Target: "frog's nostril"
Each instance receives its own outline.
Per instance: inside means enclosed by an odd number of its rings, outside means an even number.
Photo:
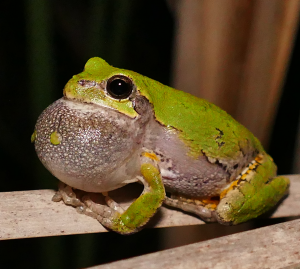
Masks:
[[[96,82],[95,81],[87,80],[80,80],[79,79],[78,84],[85,87],[92,87],[96,86]]]

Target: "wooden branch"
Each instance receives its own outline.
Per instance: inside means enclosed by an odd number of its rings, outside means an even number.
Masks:
[[[89,269],[102,269],[107,268],[112,269],[141,268],[167,268],[171,269],[180,268],[241,268],[299,268],[300,260],[299,248],[300,234],[300,220],[295,220],[241,233],[231,235],[198,243],[188,245],[124,260],[119,261],[103,265],[92,267]]]
[[[79,234],[101,232],[106,232],[106,229],[93,218],[77,213],[73,207],[64,205],[62,202],[57,203],[50,201],[55,192],[52,190],[36,190],[32,191],[8,192],[0,193],[0,240],[23,238],[53,236],[60,235]],[[165,227],[191,225],[201,224],[205,223],[198,218],[179,211],[162,207],[147,226],[150,227]],[[272,217],[287,217],[300,215],[300,175],[289,176],[291,182],[290,195],[280,205]],[[130,184],[123,188],[110,192],[110,196],[125,207],[135,198],[139,196],[142,186],[135,184]]]

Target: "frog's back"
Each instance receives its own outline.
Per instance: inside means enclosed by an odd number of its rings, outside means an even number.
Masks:
[[[153,105],[155,116],[159,122],[169,128],[173,128],[179,131],[179,137],[190,148],[190,154],[196,158],[202,155],[212,158],[221,159],[239,159],[241,154],[250,153],[254,155],[260,152],[264,152],[263,148],[258,140],[253,134],[224,111],[210,102],[187,93],[172,88],[164,85],[156,81],[147,78],[142,80],[137,81],[137,87],[148,91],[141,91]]]

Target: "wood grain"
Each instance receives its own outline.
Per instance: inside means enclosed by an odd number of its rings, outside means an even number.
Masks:
[[[93,218],[80,214],[72,207],[64,205],[62,202],[57,203],[50,201],[54,194],[54,190],[35,190],[31,191],[9,192],[0,193],[0,240],[23,238],[53,236],[62,235],[106,232],[107,230]],[[164,227],[205,224],[201,220],[196,217],[184,213],[179,211],[162,207],[146,227]],[[289,176],[291,182],[290,195],[282,202],[272,217],[281,217],[300,216],[300,175]],[[125,207],[135,198],[139,195],[142,186],[137,184],[130,185],[110,193],[111,196]]]
[[[300,249],[299,245],[300,237],[300,220],[295,220],[250,231],[235,234],[184,246],[141,256],[129,259],[89,268],[91,269],[103,269],[107,268],[112,269],[141,268],[166,268],[170,269],[181,268],[216,268],[220,269],[235,268],[270,268],[274,269],[279,268],[299,268],[300,258]]]

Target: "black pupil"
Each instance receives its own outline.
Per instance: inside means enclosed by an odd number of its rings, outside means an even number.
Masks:
[[[121,79],[115,79],[109,83],[108,90],[110,94],[114,97],[119,98],[127,98],[131,93],[132,88],[130,83]]]

